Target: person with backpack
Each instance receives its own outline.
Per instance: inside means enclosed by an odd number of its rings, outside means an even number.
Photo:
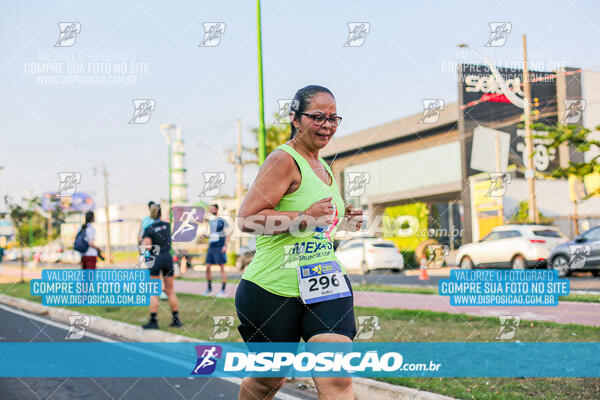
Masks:
[[[83,269],[96,269],[97,258],[99,257],[103,259],[99,248],[94,244],[95,236],[95,228],[91,225],[94,221],[94,214],[92,210],[85,213],[85,222],[82,226],[76,237],[73,249],[81,253],[81,264]]]

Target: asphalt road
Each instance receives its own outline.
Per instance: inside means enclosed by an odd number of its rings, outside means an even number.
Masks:
[[[156,399],[184,399],[221,400],[238,399],[239,385],[236,379],[202,378],[191,377],[187,378],[0,378],[0,400],[35,400],[46,399],[61,400],[84,399],[88,400],[129,399],[151,400]],[[4,306],[0,304],[0,341],[7,342],[64,342],[68,326]],[[308,390],[303,391],[288,383],[276,398],[287,400],[297,400],[316,399],[315,395]],[[80,341],[99,341],[108,337],[95,334],[87,335]]]

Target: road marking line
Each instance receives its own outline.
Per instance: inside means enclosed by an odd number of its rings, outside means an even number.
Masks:
[[[68,331],[71,328],[66,324],[54,321],[32,314],[1,304],[0,305],[0,309],[40,322],[59,328],[64,329]],[[163,356],[136,348],[125,344],[120,344],[129,350],[134,351],[157,358],[165,360],[181,366],[190,366],[186,363],[168,356]],[[105,337],[86,330],[85,335],[100,341],[110,343],[123,343]],[[278,392],[275,398],[282,400],[303,400],[303,399],[286,393]],[[218,377],[212,379],[220,379],[240,386],[242,382],[242,378],[230,377]]]

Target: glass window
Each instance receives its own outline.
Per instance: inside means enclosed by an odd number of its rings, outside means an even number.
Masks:
[[[563,236],[558,231],[547,229],[543,230],[539,230],[533,231],[534,235],[538,236],[547,237],[557,238],[561,238]]]
[[[498,232],[501,233],[501,239],[508,238],[513,238],[522,236],[520,232],[516,230],[511,230],[507,231]]]
[[[373,247],[386,248],[395,248],[395,245],[391,243],[373,243]]]
[[[584,234],[584,236],[587,240],[594,241],[600,240],[600,227],[599,227],[591,230]]]
[[[349,244],[347,248],[349,249],[354,248],[359,248],[363,246],[362,242],[356,241],[358,242],[354,242],[350,243]]]
[[[498,232],[490,232],[489,234],[482,239],[480,240],[483,242],[493,241],[494,240],[498,240]]]

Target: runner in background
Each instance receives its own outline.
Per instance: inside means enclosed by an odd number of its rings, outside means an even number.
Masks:
[[[209,295],[212,293],[212,282],[211,265],[216,264],[220,266],[222,284],[221,289],[217,294],[217,297],[222,297],[225,295],[226,281],[226,274],[224,266],[227,261],[226,252],[230,237],[230,234],[226,234],[225,229],[229,227],[225,219],[218,217],[218,212],[219,208],[217,204],[212,204],[210,207],[210,211],[212,215],[209,219],[209,226],[210,232],[208,236],[209,244],[206,260],[206,277],[208,285],[207,290],[202,294]]]
[[[178,311],[178,301],[174,289],[174,279],[173,275],[174,271],[173,260],[170,253],[171,247],[171,231],[169,222],[159,220],[161,217],[161,212],[160,205],[152,204],[150,207],[150,216],[154,221],[151,225],[146,228],[142,236],[142,246],[158,245],[160,249],[150,270],[150,275],[152,279],[160,279],[161,271],[163,278],[163,290],[167,294],[170,307],[172,311],[172,320],[171,327],[179,327],[183,326],[179,318]],[[151,296],[150,311],[150,321],[142,327],[145,329],[158,329],[157,315],[159,303],[158,296]]]
[[[153,223],[156,221],[149,215],[144,217],[142,221],[138,239],[138,242],[141,246],[142,239],[145,229]],[[159,296],[160,301],[161,300],[167,300],[168,298],[167,294],[163,290]],[[149,212],[151,211],[153,205],[157,205],[160,209],[160,205],[152,201],[151,200],[148,204]]]

